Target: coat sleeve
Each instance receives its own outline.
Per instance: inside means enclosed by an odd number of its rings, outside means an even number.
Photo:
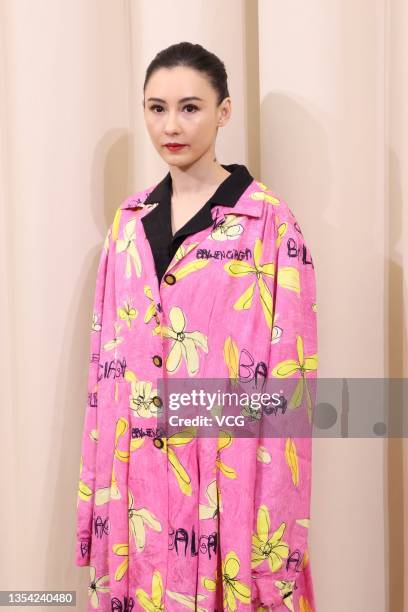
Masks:
[[[103,319],[109,251],[110,251],[112,227],[109,227],[99,260],[94,294],[92,320],[90,335],[90,341],[87,392],[87,404],[85,410],[83,425],[79,478],[77,498],[76,523],[76,566],[88,566],[90,562],[94,501],[97,450],[98,430],[98,386],[99,364]]]
[[[257,465],[252,552],[252,574],[260,604],[284,610],[293,609],[285,598],[304,597],[300,602],[300,609],[312,609],[313,598],[310,569],[308,565],[308,533],[310,506],[311,480],[312,437],[303,433],[309,429],[289,429],[289,433],[272,436],[263,426]],[[297,422],[310,423],[314,384],[311,380],[317,376],[317,334],[315,273],[312,258],[293,214],[287,206],[283,212],[279,211],[274,223],[274,250],[273,325],[268,367],[268,380],[269,392],[276,392],[284,379],[283,387],[288,412]]]

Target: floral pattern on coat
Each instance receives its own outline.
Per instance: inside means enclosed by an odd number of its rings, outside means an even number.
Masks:
[[[296,219],[286,203],[261,182],[253,180],[232,209],[219,204],[211,211],[218,224],[187,237],[176,253],[159,285],[152,253],[140,220],[156,206],[142,204],[152,188],[131,196],[121,204],[107,233],[98,266],[91,329],[87,404],[84,419],[77,504],[77,566],[90,566],[89,610],[201,611],[284,610],[307,612],[316,611],[308,546],[311,481],[311,438],[281,437],[240,438],[230,434],[200,439],[190,427],[166,438],[155,431],[163,407],[158,388],[158,378],[229,378],[253,389],[259,378],[293,379],[297,382],[289,407],[311,412],[310,380],[317,376],[316,298],[314,265]],[[244,414],[258,418],[248,404]]]

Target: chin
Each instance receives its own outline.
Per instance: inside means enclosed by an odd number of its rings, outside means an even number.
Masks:
[[[180,169],[187,168],[193,165],[196,160],[191,158],[190,156],[185,156],[182,160],[181,156],[177,157],[176,155],[173,156],[170,154],[166,156],[165,155],[164,159],[169,165],[180,168]]]

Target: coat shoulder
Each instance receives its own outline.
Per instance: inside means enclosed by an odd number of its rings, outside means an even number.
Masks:
[[[286,199],[283,197],[275,190],[259,180],[255,180],[254,185],[255,189],[251,193],[251,197],[255,199],[263,199],[266,204],[265,208],[266,214],[272,218],[275,225],[278,225],[282,223],[286,223],[293,226],[297,225],[297,220],[293,212],[289,206]]]
[[[113,242],[117,238],[119,229],[122,223],[135,218],[135,212],[141,212],[155,205],[149,204],[145,204],[145,201],[153,189],[155,185],[153,185],[141,190],[140,190],[130,195],[123,200],[116,210],[114,216],[111,227]]]
[[[119,209],[129,209],[144,208],[144,202],[151,191],[152,191],[153,187],[149,187],[142,190],[136,192],[127,197],[124,201],[120,204]]]

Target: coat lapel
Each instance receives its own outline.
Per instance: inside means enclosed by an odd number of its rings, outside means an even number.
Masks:
[[[166,272],[172,269],[183,260],[183,258],[210,236],[211,232],[224,222],[226,215],[241,215],[251,218],[256,219],[262,216],[265,205],[279,206],[279,200],[268,194],[266,186],[254,179],[234,205],[220,203],[212,206],[210,210],[212,222],[209,218],[208,212],[203,214],[200,220],[203,229],[193,234],[188,234],[188,239],[181,243],[167,267]],[[119,208],[139,211],[139,218],[143,226],[145,235],[152,251],[156,251],[167,247],[172,237],[170,214],[170,209],[163,211],[160,207],[160,197],[165,186],[165,182],[168,176],[158,184],[148,189],[142,194],[138,194],[139,197],[129,197]],[[154,201],[156,193],[158,201]],[[179,234],[181,239],[184,234]]]

